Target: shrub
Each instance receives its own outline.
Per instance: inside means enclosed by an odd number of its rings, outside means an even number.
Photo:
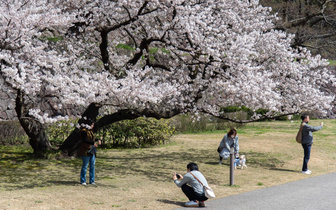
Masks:
[[[146,147],[157,145],[166,144],[169,139],[173,134],[175,130],[169,123],[169,120],[158,120],[151,118],[139,118],[132,120],[126,120],[122,121],[106,126],[96,133],[97,138],[103,139],[103,144],[106,147],[129,147],[133,148]]]
[[[18,121],[1,121],[0,124],[0,144],[3,145],[20,145],[28,143],[28,137],[25,133],[23,129]]]
[[[98,139],[103,139],[103,147],[145,147],[157,145],[161,144],[165,144],[169,138],[174,132],[174,128],[168,124],[168,120],[159,120],[147,118],[138,118],[134,120],[126,120],[122,121],[106,126],[101,129],[95,134]],[[48,125],[47,130],[49,137],[50,143],[57,146],[61,145],[74,129],[74,127],[78,120],[71,120],[67,121],[61,121],[57,123]]]
[[[74,129],[75,124],[76,126],[77,120],[73,119],[71,119],[67,121],[60,121],[56,123],[47,125],[46,127],[49,138],[49,140],[51,144],[57,146],[61,145]]]

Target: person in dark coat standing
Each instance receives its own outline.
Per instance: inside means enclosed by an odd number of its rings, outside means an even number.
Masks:
[[[305,114],[303,114],[301,115],[302,123],[304,123],[302,130],[302,141],[301,143],[304,150],[304,155],[303,162],[302,173],[306,174],[310,174],[312,173],[308,168],[308,162],[310,158],[311,148],[311,147],[313,143],[313,132],[317,131],[322,129],[323,125],[323,122],[321,122],[320,126],[315,126],[315,127],[308,125],[309,121],[309,115]]]
[[[95,185],[95,165],[96,155],[98,144],[100,145],[101,141],[96,142],[95,139],[93,131],[94,123],[94,121],[88,120],[87,124],[85,124],[81,125],[81,129],[80,133],[81,143],[79,154],[82,158],[83,162],[81,170],[80,179],[81,184],[83,185],[87,185],[86,182],[86,173],[88,165],[90,165],[89,176],[89,182],[90,184]]]

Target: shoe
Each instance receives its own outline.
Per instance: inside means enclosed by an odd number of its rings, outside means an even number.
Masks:
[[[95,182],[89,184],[96,186]]]
[[[221,165],[222,163],[222,161],[218,161],[220,162],[217,164]]]
[[[205,207],[205,202],[203,201],[199,201],[199,207]]]
[[[302,173],[307,174],[311,174],[311,171],[307,170],[308,171],[302,171]]]
[[[185,207],[198,207],[199,206],[198,202],[194,201],[189,201],[185,203]]]
[[[306,170],[310,173],[312,173],[312,171],[308,170]]]
[[[81,185],[86,186],[88,184],[84,183],[81,183]]]

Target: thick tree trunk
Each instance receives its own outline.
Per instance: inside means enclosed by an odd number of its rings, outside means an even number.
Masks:
[[[34,118],[28,115],[28,111],[27,110],[24,106],[24,101],[22,92],[18,89],[17,93],[15,110],[20,123],[25,132],[28,136],[29,138],[29,142],[34,151],[35,156],[42,156],[48,151],[52,150],[52,146],[51,145],[48,137],[46,134],[43,124]]]
[[[67,156],[77,156],[78,154],[78,150],[80,145],[80,141],[79,134],[80,130],[76,127],[69,136],[63,143],[60,147],[59,149]],[[77,122],[80,124],[84,123],[85,121],[85,119],[90,119],[94,120],[97,118],[99,111],[100,106],[97,105],[93,103],[89,105],[89,106],[82,115],[82,118]]]

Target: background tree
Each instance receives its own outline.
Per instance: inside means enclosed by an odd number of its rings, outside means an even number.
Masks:
[[[93,119],[102,116],[96,124],[96,129],[119,120],[136,118],[142,116],[161,118],[169,118],[180,113],[193,112],[202,112],[221,118],[237,122],[244,122],[227,116],[222,108],[229,106],[244,106],[254,110],[262,108],[269,111],[261,115],[256,113],[248,122],[300,112],[302,110],[320,110],[322,115],[327,113],[333,98],[320,91],[321,86],[329,83],[333,84],[334,79],[326,69],[328,63],[319,56],[313,57],[306,48],[292,49],[291,42],[293,36],[275,29],[274,21],[276,17],[270,14],[270,10],[259,5],[257,1],[238,0],[204,1],[144,1],[64,1],[60,4],[56,1],[38,1],[30,2],[16,1],[14,8],[9,1],[1,0],[7,7],[2,12],[1,36],[7,41],[1,43],[1,74],[10,86],[17,90],[22,99],[17,107],[18,113],[24,113],[24,119],[39,123],[38,138],[32,138],[31,144],[38,142],[48,143],[47,137],[43,137],[43,124],[67,117],[63,111],[66,105],[87,107],[78,124],[85,123],[85,118]],[[75,155],[78,143],[78,127],[59,148],[69,155]],[[54,99],[53,113],[49,114],[38,108],[46,97]],[[47,16],[50,8],[57,8],[53,17]],[[113,112],[100,112],[107,107]],[[17,43],[21,43],[19,47],[10,48]],[[32,133],[34,129],[26,129],[27,133]],[[25,25],[19,24],[26,21],[30,24]],[[31,19],[26,19],[27,15],[32,15]]]
[[[310,50],[314,54],[320,54],[325,58],[336,59],[335,49],[336,47],[336,0],[323,0],[319,1],[313,0],[280,0],[274,1],[260,0],[260,3],[265,6],[269,6],[282,18],[277,21],[277,27],[282,30],[284,30],[289,33],[296,34],[292,44],[293,47],[304,47]]]

